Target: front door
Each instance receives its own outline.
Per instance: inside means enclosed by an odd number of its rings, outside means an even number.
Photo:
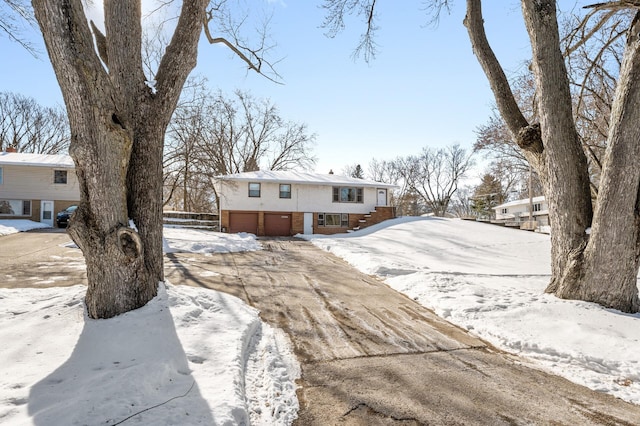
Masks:
[[[380,206],[386,206],[387,204],[387,190],[385,189],[378,189],[377,192],[377,205]]]
[[[54,206],[54,201],[41,201],[40,218],[40,222],[41,222],[50,226],[53,227],[54,221],[54,216],[53,212]]]

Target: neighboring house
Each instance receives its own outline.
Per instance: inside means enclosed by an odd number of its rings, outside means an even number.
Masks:
[[[53,155],[6,152],[0,152],[0,219],[28,219],[45,223],[54,226],[56,212],[63,210],[69,206],[77,203],[80,197],[78,183],[75,171],[75,167],[71,157],[64,155]]]
[[[215,186],[219,202],[221,230],[232,233],[243,232],[253,233],[259,236],[288,236],[300,233],[309,234],[327,234],[342,233],[368,226],[395,217],[395,208],[389,205],[389,190],[397,186],[373,181],[334,175],[286,171],[255,171],[217,177]]]
[[[529,217],[530,205],[532,205],[532,219],[536,222],[538,226],[545,226],[549,225],[549,208],[544,196],[538,196],[531,199],[528,198],[509,202],[497,206],[493,208],[496,214],[496,221],[513,222],[519,223],[529,221]]]

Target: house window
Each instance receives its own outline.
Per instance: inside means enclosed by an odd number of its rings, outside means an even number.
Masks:
[[[501,208],[501,214],[506,214],[508,213],[508,209],[507,208],[503,208],[502,210]]]
[[[290,199],[291,197],[291,185],[289,184],[280,184],[279,187],[279,197],[281,198]]]
[[[349,223],[349,218],[347,213],[318,213],[318,226],[327,227],[348,227]]]
[[[4,215],[9,216],[31,216],[31,200],[0,200],[0,216]]]
[[[355,203],[363,203],[363,188],[359,187],[333,187],[333,202],[341,202],[348,203],[346,202]]]
[[[67,171],[65,170],[54,170],[54,184],[67,184]]]
[[[259,183],[249,183],[248,189],[249,191],[249,197],[260,197],[261,195],[261,184]]]
[[[3,170],[1,166],[0,169],[0,186],[3,182]]]
[[[538,212],[542,210],[541,205],[541,203],[535,203],[537,204],[533,204],[533,210],[534,212]]]

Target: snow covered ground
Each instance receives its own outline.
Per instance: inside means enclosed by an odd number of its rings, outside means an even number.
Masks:
[[[636,404],[640,404],[640,314],[629,315],[590,303],[562,300],[543,293],[550,277],[550,237],[546,235],[453,219],[425,218],[401,218],[352,233],[332,236],[304,236],[315,244],[340,256],[362,271],[380,276],[392,287],[432,309],[439,315],[505,350],[528,358],[536,365],[598,391],[606,392]]]
[[[295,419],[298,407],[295,380],[300,376],[299,367],[284,333],[261,322],[257,311],[236,298],[215,291],[167,284],[161,287],[158,296],[145,307],[108,320],[90,320],[84,313],[83,300],[86,288],[81,285],[65,288],[21,289],[0,289],[0,424],[49,425],[96,424],[112,426],[122,423],[164,425],[218,424],[223,425],[288,425]],[[167,245],[174,251],[191,251],[205,253],[261,249],[254,236],[219,234],[200,231],[166,229]],[[40,225],[32,223],[0,223],[3,228],[21,231]]]

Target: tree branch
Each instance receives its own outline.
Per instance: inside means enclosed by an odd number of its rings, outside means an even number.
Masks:
[[[485,33],[480,0],[467,0],[467,13],[463,23],[468,31],[474,52],[489,81],[490,85],[495,97],[497,106],[514,139],[522,149],[538,155],[544,150],[538,127],[531,126],[522,113],[516,101],[507,78],[488,41]]]

